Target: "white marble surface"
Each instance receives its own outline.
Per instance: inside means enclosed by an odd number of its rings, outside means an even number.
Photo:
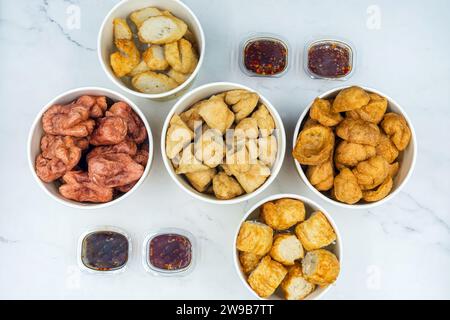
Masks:
[[[299,193],[320,202],[334,216],[343,236],[345,259],[339,281],[325,298],[332,299],[450,298],[450,167],[449,133],[450,109],[450,36],[450,3],[446,1],[348,1],[228,0],[184,0],[198,16],[205,30],[207,43],[205,62],[195,86],[214,81],[227,80],[244,83],[263,93],[279,110],[286,126],[289,150],[294,125],[303,108],[318,94],[343,83],[310,80],[296,64],[284,78],[272,80],[243,77],[238,71],[233,53],[241,35],[257,31],[278,33],[290,41],[296,55],[302,52],[304,43],[316,35],[334,35],[351,40],[358,49],[358,64],[355,74],[346,84],[361,84],[376,88],[395,98],[407,111],[415,126],[419,144],[418,160],[414,175],[402,192],[387,205],[370,211],[347,211],[328,205],[309,192],[296,173],[288,151],[282,170],[274,184],[258,198],[240,205],[220,207],[196,201],[176,186],[165,171],[158,151],[155,156],[154,166],[146,182],[136,194],[114,207],[103,210],[84,212],[62,206],[51,199],[37,186],[28,169],[26,155],[26,140],[32,120],[44,104],[56,95],[70,88],[91,85],[102,86],[118,90],[107,78],[97,61],[96,48],[97,32],[104,16],[117,1],[113,0],[0,0],[1,96],[0,139],[1,146],[0,171],[3,182],[0,186],[0,298],[155,298],[159,299],[216,298],[252,298],[237,278],[232,261],[232,241],[238,222],[246,209],[264,196],[280,192]],[[194,272],[187,278],[159,278],[146,274],[140,263],[139,252],[135,252],[127,272],[113,277],[98,277],[80,273],[76,265],[76,239],[86,229],[97,225],[114,225],[125,229],[132,235],[134,247],[139,249],[146,230],[167,226],[182,226],[198,235],[201,246],[201,258]],[[154,133],[157,152],[163,120],[174,102],[153,102],[134,98],[148,118]],[[79,7],[81,15],[80,29],[73,29],[69,18]],[[371,4],[381,13],[380,29],[374,28]]]

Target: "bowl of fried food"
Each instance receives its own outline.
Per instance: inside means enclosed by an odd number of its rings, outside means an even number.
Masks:
[[[342,246],[340,234],[330,215],[323,209],[311,200],[295,194],[277,194],[260,201],[247,212],[237,230],[233,246],[234,263],[239,276],[246,287],[257,297],[263,299],[311,300],[320,299],[332,286],[338,278],[342,261]]]
[[[355,86],[332,89],[319,96],[305,109],[296,126],[293,142],[294,148],[292,152],[297,170],[305,184],[315,193],[328,202],[347,208],[365,209],[383,204],[393,198],[406,183],[412,173],[415,164],[417,148],[415,134],[411,122],[399,104],[384,94],[373,89]]]
[[[46,105],[37,116],[31,128],[28,143],[28,159],[30,168],[35,179],[48,195],[62,204],[81,209],[96,209],[106,207],[121,201],[137,190],[149,173],[153,157],[153,139],[149,125],[144,115],[135,104],[124,96],[108,89],[93,87],[86,87],[68,91],[55,98]]]
[[[244,86],[232,83],[221,82],[204,85],[190,92],[177,102],[167,117],[163,127],[161,138],[161,146],[163,161],[171,177],[181,188],[196,198],[212,203],[232,204],[248,200],[261,192],[273,182],[281,167],[285,151],[285,134],[282,121],[276,110],[266,98]]]
[[[184,92],[194,80],[202,65],[205,48],[205,37],[201,26],[195,15],[182,1],[174,0],[130,0],[122,1],[111,10],[104,20],[99,33],[98,42],[98,54],[101,65],[108,76],[114,83],[129,93],[140,97],[158,100],[174,98]]]

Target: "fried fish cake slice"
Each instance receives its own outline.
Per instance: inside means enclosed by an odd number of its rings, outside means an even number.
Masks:
[[[399,151],[403,151],[408,145],[411,139],[411,131],[404,117],[398,114],[394,113],[387,113],[384,117],[381,126],[387,135],[388,135]]]
[[[166,92],[171,90],[177,87],[178,83],[171,78],[164,74],[151,71],[147,71],[137,75],[132,78],[132,84],[134,88],[143,93],[154,94]]]
[[[145,62],[151,71],[161,71],[166,70],[169,66],[169,64],[165,57],[164,50],[165,49],[161,46],[157,45],[152,45],[143,53],[142,57]]]
[[[325,247],[329,245],[336,240],[336,235],[333,228],[328,220],[325,216],[321,211],[316,211],[305,221],[297,225],[295,229],[295,233],[305,249],[309,251]]]
[[[181,39],[178,41],[167,43],[164,47],[164,53],[169,65],[176,71],[183,73],[187,73],[191,71],[193,66],[196,62],[196,56],[193,48],[191,43],[185,39]]]
[[[127,76],[133,77],[141,73],[148,71],[150,71],[150,69],[144,60],[141,60],[139,64],[131,70],[131,71]]]
[[[375,146],[378,144],[380,136],[380,131],[379,127],[375,124],[359,119],[353,119],[345,118],[336,128],[336,135],[346,141],[361,144]]]
[[[113,70],[116,76],[120,78],[125,76],[131,72],[140,62],[140,53],[134,44],[133,40],[121,39],[117,39],[115,42],[116,46],[119,51],[111,54],[110,59],[110,63]]]
[[[351,110],[346,112],[346,116],[353,119],[361,119],[373,123],[378,124],[382,120],[385,113],[387,109],[388,103],[386,98],[381,96],[374,93],[369,93],[370,98],[370,102],[366,105],[358,109]]]
[[[241,251],[253,253],[257,255],[263,256],[269,252],[272,246],[273,240],[273,230],[268,226],[264,224],[258,222],[252,221],[245,221],[241,226],[237,239],[236,243],[237,249]]]
[[[333,151],[335,138],[332,130],[328,127],[320,125],[315,125],[301,131],[297,139],[297,141],[293,151],[293,156],[300,164],[307,165],[317,165],[322,163],[329,159]]]
[[[250,275],[248,279],[248,282],[252,289],[261,297],[267,297],[273,294],[284,278],[287,273],[287,269],[281,264],[271,259],[270,256],[265,256],[261,261],[256,268]]]
[[[126,19],[118,18],[117,18],[113,20],[114,35],[114,39],[118,40],[121,39],[132,40],[133,35],[131,30],[126,21]]]
[[[331,104],[329,100],[324,99],[316,98],[312,105],[309,113],[311,118],[317,121],[321,124],[328,127],[336,126],[338,124],[344,119],[339,113],[335,113],[331,111]]]
[[[162,15],[158,16],[151,17],[146,20],[140,25],[139,29],[138,34],[140,41],[144,43],[161,44],[165,44],[180,40],[186,32],[187,26],[185,22],[173,16]]]
[[[369,94],[361,88],[356,86],[351,87],[347,88],[340,91],[333,102],[331,110],[334,113],[342,112],[351,110],[358,109],[368,104],[370,100]]]
[[[130,14],[130,19],[138,28],[148,19],[152,17],[154,17],[162,15],[162,12],[158,9],[154,7],[148,7],[135,11]]]
[[[368,202],[375,202],[380,200],[384,198],[389,194],[392,189],[393,185],[393,180],[391,176],[388,176],[382,184],[376,189],[367,191],[363,191],[363,200],[367,201]]]
[[[343,168],[340,172],[334,179],[334,188],[332,193],[335,199],[341,202],[349,204],[354,204],[358,202],[362,197],[362,192],[357,179],[351,170],[347,168]]]

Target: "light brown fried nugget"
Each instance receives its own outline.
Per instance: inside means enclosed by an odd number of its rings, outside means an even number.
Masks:
[[[237,249],[241,251],[253,253],[257,255],[263,256],[269,252],[272,246],[273,238],[273,230],[268,226],[264,224],[258,222],[250,221],[245,221],[241,226],[237,239],[236,243]]]
[[[389,174],[389,165],[387,161],[383,157],[379,156],[375,156],[365,161],[361,162],[353,169],[353,173],[355,176],[362,190],[369,190],[374,188],[380,185],[386,178]]]
[[[384,182],[376,189],[367,191],[363,191],[363,200],[367,201],[368,202],[375,202],[380,200],[384,198],[389,194],[392,189],[393,185],[393,181],[392,177],[388,176]]]
[[[258,255],[252,253],[246,252],[240,252],[239,255],[239,260],[241,264],[242,271],[246,274],[250,273],[256,268],[260,261],[262,257]]]
[[[336,199],[342,202],[349,204],[354,204],[358,202],[362,197],[362,192],[357,179],[350,169],[344,167],[340,172],[334,179],[334,185],[333,194]]]
[[[338,113],[331,112],[331,104],[329,100],[322,99],[316,98],[312,105],[309,113],[311,118],[317,121],[321,124],[325,126],[331,127],[337,125],[343,120],[342,116]]]
[[[390,138],[395,145],[399,151],[403,151],[408,145],[410,141],[411,137],[411,131],[404,117],[400,115],[393,113],[386,113],[381,124],[383,129]]]
[[[368,104],[370,100],[369,94],[360,87],[353,86],[346,89],[341,90],[338,94],[333,102],[332,106],[331,111],[335,113],[340,112],[348,111],[360,108]]]
[[[300,200],[294,199],[285,198],[281,199],[264,203],[261,209],[261,219],[267,224],[271,227],[276,230],[284,230],[288,229],[298,223],[304,221],[306,213],[304,204]]]
[[[369,145],[365,145],[356,143],[348,142],[344,140],[340,142],[336,149],[335,154],[335,161],[345,166],[351,167],[355,166],[360,162],[368,159],[376,155],[376,151],[375,147]]]
[[[370,93],[370,102],[366,105],[358,109],[352,110],[346,112],[347,117],[354,119],[360,119],[377,124],[382,120],[387,108],[388,104],[387,99],[374,93]]]
[[[392,141],[389,137],[382,133],[378,144],[376,147],[376,154],[386,159],[388,163],[393,163],[400,153]]]
[[[265,256],[261,261],[256,268],[250,275],[248,279],[248,282],[252,289],[261,297],[267,297],[273,294],[284,278],[287,273],[287,269],[281,264],[271,259],[270,256]]]
[[[380,130],[377,125],[360,119],[351,119],[347,118],[342,121],[336,128],[336,135],[345,140],[349,142],[374,146],[378,144],[380,136]]]
[[[316,125],[302,130],[299,135],[293,151],[293,156],[300,164],[309,165],[317,165],[322,163],[330,158],[333,151],[335,138],[333,132],[330,128],[320,125]]]
[[[317,190],[321,191],[325,191],[329,190],[333,187],[334,181],[334,169],[331,156],[330,159],[319,165],[313,166],[308,166],[306,174],[310,182]]]

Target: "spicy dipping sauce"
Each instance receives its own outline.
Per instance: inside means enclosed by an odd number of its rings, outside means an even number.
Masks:
[[[287,65],[288,53],[287,46],[282,41],[274,39],[266,39],[262,38],[260,39],[250,40],[245,46],[243,52],[243,63],[246,70],[257,75],[266,76],[272,76],[280,74],[286,69]]]
[[[83,263],[87,268],[99,271],[112,271],[124,267],[128,260],[129,244],[127,237],[120,233],[111,231],[98,231],[89,234],[83,239],[81,257]]]
[[[168,270],[181,270],[187,268],[191,264],[192,256],[192,245],[190,241],[187,237],[177,234],[161,234],[152,238],[149,245],[149,261],[152,266],[159,269]]]
[[[344,43],[333,41],[322,41],[309,47],[307,65],[308,71],[314,76],[321,78],[339,78],[344,77],[350,73],[352,69],[352,49]]]

